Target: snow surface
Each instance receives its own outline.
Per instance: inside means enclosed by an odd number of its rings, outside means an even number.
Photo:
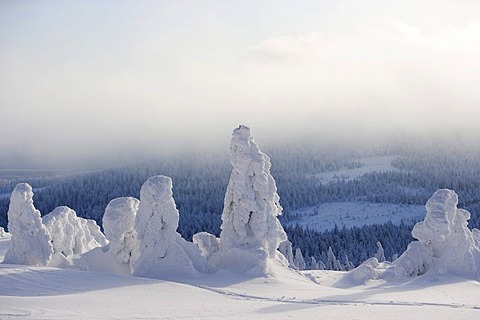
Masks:
[[[310,319],[370,319],[381,317],[393,319],[478,319],[480,315],[480,283],[459,277],[446,275],[442,278],[422,277],[394,282],[372,281],[360,286],[346,286],[347,273],[331,271],[311,271],[300,275],[290,270],[280,269],[277,278],[248,278],[226,273],[199,280],[192,280],[183,283],[76,270],[21,266],[1,264],[0,269],[0,319],[177,319],[181,318],[192,319],[204,318],[211,319],[285,319],[289,318]]]
[[[324,203],[314,207],[305,208],[293,211],[294,214],[300,215],[300,218],[289,221],[286,224],[293,225],[298,224],[302,227],[320,231],[332,230],[337,225],[340,229],[344,226],[347,228],[355,227],[360,227],[364,225],[380,224],[385,223],[390,221],[394,224],[399,225],[403,219],[406,222],[417,222],[423,219],[425,212],[425,206],[419,205],[390,204],[386,203],[356,202],[334,202],[332,203]]]
[[[378,157],[370,157],[354,160],[362,164],[359,168],[344,168],[340,170],[324,172],[312,175],[315,177],[323,184],[327,184],[331,182],[342,181],[350,181],[354,179],[362,176],[368,173],[379,172],[397,171],[398,172],[402,171],[391,164],[392,160],[396,158],[395,156],[382,156]]]

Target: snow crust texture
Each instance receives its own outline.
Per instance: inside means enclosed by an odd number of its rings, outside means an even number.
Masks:
[[[46,266],[50,259],[53,252],[50,235],[42,220],[40,212],[33,206],[33,192],[31,186],[26,183],[20,183],[14,189],[11,195],[8,213],[8,229],[11,236],[10,246],[5,256],[4,263],[17,264],[36,266]]]
[[[288,238],[277,217],[281,214],[282,208],[279,203],[279,198],[275,182],[270,172],[271,163],[269,157],[260,151],[252,136],[250,128],[240,125],[233,133],[230,149],[231,155],[231,163],[233,167],[225,197],[220,238],[220,252],[224,255],[223,262],[236,261],[227,257],[233,253],[237,258],[241,251],[250,255],[250,259],[239,259],[245,261],[252,260],[257,262],[255,267],[263,268],[268,259],[275,259],[280,244]]]

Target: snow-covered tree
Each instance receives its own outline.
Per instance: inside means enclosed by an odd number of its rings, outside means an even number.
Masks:
[[[377,251],[375,255],[374,256],[377,260],[379,262],[384,262],[386,260],[385,257],[384,250],[382,245],[380,241],[377,241]]]
[[[11,240],[9,248],[4,258],[4,263],[18,264],[38,266],[45,266],[49,261],[53,252],[50,235],[42,220],[40,212],[34,207],[33,200],[33,192],[31,186],[26,183],[21,183],[16,186],[11,195],[8,213],[8,229],[11,236]]]
[[[424,273],[433,268],[436,272],[443,273],[449,272],[469,276],[480,276],[480,249],[475,244],[473,233],[467,226],[470,215],[468,211],[457,208],[458,196],[454,191],[446,189],[440,189],[429,199],[426,205],[427,214],[424,220],[415,225],[412,234],[418,241],[410,244],[406,252],[395,261],[395,271],[397,275],[408,275]]]
[[[2,226],[1,228],[0,226],[0,238],[3,238],[7,236],[7,234]]]
[[[296,248],[295,252],[294,263],[294,264],[298,270],[305,270],[306,268],[306,263],[303,256],[302,252],[300,248]]]
[[[119,263],[130,264],[133,252],[138,249],[138,244],[135,229],[135,220],[139,206],[140,201],[138,199],[131,197],[122,197],[111,200],[107,206],[103,218],[103,226],[105,234],[110,243],[109,251],[114,255]]]
[[[106,245],[107,241],[105,237],[101,232],[100,229],[94,220],[89,220],[77,217],[75,211],[65,206],[61,206],[56,208],[50,213],[43,217],[43,221],[51,236],[54,253],[59,253],[66,257],[76,254],[81,254],[91,250],[94,248]]]
[[[135,220],[135,229],[138,242],[138,251],[134,251],[133,264],[133,275],[157,278],[170,278],[180,276],[194,277],[199,273],[195,268],[194,263],[199,261],[192,261],[191,258],[194,253],[194,248],[197,248],[198,253],[198,257],[201,257],[197,247],[192,243],[187,243],[176,231],[179,219],[179,214],[173,198],[171,178],[159,175],[151,177],[143,184],[140,193],[140,202],[138,211]]]
[[[343,269],[340,262],[337,259],[331,247],[329,247],[327,254],[327,258],[326,269],[331,270],[340,271]]]
[[[284,256],[287,260],[290,268],[297,268],[295,267],[294,258],[292,244],[289,240],[286,240],[280,244],[278,249]]]
[[[281,258],[277,255],[279,245],[288,238],[277,217],[281,212],[282,208],[279,203],[279,199],[275,182],[270,172],[271,163],[269,157],[261,152],[254,140],[248,127],[242,125],[233,131],[230,149],[231,155],[231,163],[233,168],[225,196],[220,237],[221,264],[239,267],[239,265],[235,260],[239,254],[238,250],[250,255],[250,259],[242,258],[244,264],[240,267],[244,271],[256,269],[256,272],[262,273],[266,272],[267,259]]]

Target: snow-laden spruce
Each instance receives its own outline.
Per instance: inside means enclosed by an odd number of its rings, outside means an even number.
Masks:
[[[414,226],[411,234],[419,241],[414,241],[409,244],[407,250],[397,259],[392,263],[379,263],[376,258],[369,259],[351,272],[351,277],[359,282],[363,282],[369,279],[395,279],[422,275],[428,273],[441,275],[446,273],[458,275],[474,279],[480,279],[480,250],[478,238],[480,231],[476,229],[470,230],[467,225],[471,214],[467,211],[457,208],[458,202],[458,196],[454,191],[446,189],[440,189],[427,201],[425,219]]]
[[[138,247],[135,229],[135,221],[140,202],[138,199],[131,197],[120,197],[110,201],[105,210],[102,222],[105,234],[110,243],[109,252],[116,258],[119,263],[130,265],[133,253]]]
[[[233,168],[225,196],[220,238],[220,263],[222,268],[231,268],[246,272],[265,274],[267,270],[267,261],[273,259],[280,259],[277,249],[281,243],[287,239],[286,234],[277,217],[281,213],[282,209],[279,203],[279,197],[274,179],[270,173],[271,162],[268,156],[261,152],[254,140],[248,127],[242,125],[233,131],[230,149],[231,155],[231,163]]]
[[[11,240],[10,245],[3,262],[5,263],[38,266],[46,266],[52,256],[53,250],[50,234],[42,221],[40,212],[34,207],[33,200],[33,191],[31,186],[26,183],[19,183],[14,189],[11,195],[8,213],[8,229],[11,236]]]
[[[53,246],[54,253],[59,253],[66,257],[81,254],[89,251],[97,247],[103,246],[107,244],[107,240],[94,220],[88,220],[77,216],[75,211],[65,206],[61,206],[56,208],[50,213],[43,217],[43,221],[51,236],[51,242]]]
[[[470,218],[470,212],[457,208],[458,196],[454,191],[446,189],[440,189],[429,199],[426,205],[427,212],[424,221],[417,223],[412,230],[413,237],[419,240],[418,244],[411,243],[405,252],[395,263],[395,274],[399,276],[405,275],[409,276],[422,274],[430,270],[440,274],[449,273],[476,278],[480,278],[480,249],[475,242],[474,235],[467,225]]]
[[[135,220],[135,229],[138,242],[138,251],[133,252],[133,275],[164,279],[176,277],[195,277],[199,275],[198,269],[202,263],[199,248],[192,243],[185,241],[177,231],[179,215],[173,196],[171,178],[159,175],[151,177],[141,186],[139,208]]]

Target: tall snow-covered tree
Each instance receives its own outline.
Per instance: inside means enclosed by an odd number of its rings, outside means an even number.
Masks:
[[[26,183],[21,183],[16,186],[11,195],[8,213],[8,229],[11,236],[11,240],[9,248],[4,258],[4,263],[40,266],[45,266],[49,261],[53,252],[50,235],[42,220],[40,212],[34,207],[32,187]]]
[[[277,250],[280,244],[288,238],[277,217],[281,214],[282,208],[279,203],[279,197],[274,179],[270,173],[271,162],[268,156],[261,152],[254,140],[249,128],[242,125],[233,131],[230,149],[231,155],[231,163],[233,168],[225,196],[220,237],[220,249],[226,260],[234,248],[255,254],[256,258],[252,258],[258,267],[262,268],[266,267],[266,260],[277,258]]]

